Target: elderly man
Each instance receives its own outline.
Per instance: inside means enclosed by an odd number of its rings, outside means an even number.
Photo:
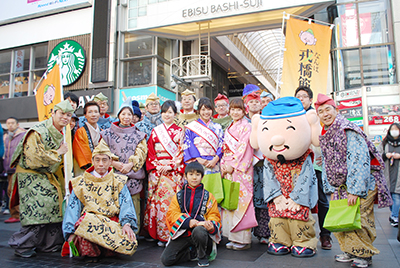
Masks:
[[[95,102],[92,101],[85,104],[84,111],[84,115],[86,120],[84,124],[76,131],[73,142],[73,152],[75,159],[79,167],[76,167],[74,170],[76,175],[81,175],[83,171],[90,167],[92,163],[91,160],[92,153],[94,149],[100,141],[101,137],[100,132],[101,130],[98,124],[99,119],[100,115],[100,109],[99,105]]]
[[[322,181],[322,162],[321,151],[320,147],[316,147],[312,145],[311,148],[315,155],[315,160],[313,163],[314,168],[318,181],[318,221],[320,229],[319,239],[321,244],[321,248],[325,250],[329,250],[332,248],[331,237],[331,232],[323,227],[324,221],[329,208],[329,202],[325,193],[324,193]],[[295,91],[295,97],[299,99],[302,103],[304,108],[307,112],[315,109],[310,105],[312,104],[313,94],[312,90],[308,87],[304,86],[299,86]]]
[[[360,203],[361,221],[362,229],[353,231],[343,232],[336,232],[335,235],[343,253],[335,256],[336,261],[341,262],[352,262],[352,267],[368,267],[372,262],[372,255],[379,254],[379,250],[372,245],[376,237],[376,232],[374,214],[374,202],[377,196],[379,208],[391,206],[392,202],[383,173],[384,163],[374,144],[368,139],[366,135],[358,126],[344,118],[339,112],[335,104],[334,100],[320,93],[315,106],[321,122],[324,126],[319,138],[323,159],[323,169],[322,178],[325,193],[332,194],[332,199],[338,199],[338,191],[340,191],[342,198],[347,198],[349,207],[355,205],[358,198],[360,198]],[[345,185],[347,190],[338,189],[341,185]]]
[[[232,119],[229,114],[229,100],[225,95],[219,94],[218,95],[214,100],[215,107],[217,114],[213,116],[213,122],[218,123],[222,126],[223,132],[227,128],[232,121]]]
[[[10,196],[11,192],[12,177],[15,172],[15,168],[10,168],[11,159],[15,150],[16,150],[17,146],[24,136],[26,131],[22,128],[19,127],[19,123],[17,118],[13,117],[9,117],[6,121],[6,125],[8,130],[8,133],[4,135],[5,152],[4,159],[4,170],[7,175],[8,183],[7,195]],[[19,222],[19,207],[18,205],[14,207],[10,207],[10,218],[4,221],[6,223],[10,223]]]
[[[103,94],[104,93],[99,93],[94,97],[93,101],[97,103],[100,108],[100,117],[97,123],[98,123],[99,128],[102,130],[108,129],[111,125],[112,123],[116,121],[116,119],[112,117],[108,114],[105,112],[107,112],[109,108],[108,101],[108,97]],[[84,115],[79,118],[79,127],[82,127],[87,120]]]
[[[274,101],[274,96],[270,93],[266,92],[268,91],[263,91],[260,96],[261,100],[262,109],[266,107],[271,101]]]
[[[175,119],[174,124],[175,122],[178,126],[183,128],[185,126],[191,122],[197,120],[198,116],[195,111],[194,106],[195,100],[196,102],[195,94],[194,92],[189,90],[190,89],[186,89],[185,91],[181,93],[181,97],[182,109],[178,115]]]
[[[161,120],[160,103],[160,98],[158,97],[153,93],[151,93],[146,100],[145,106],[146,112],[143,118],[143,120],[137,123],[136,126],[138,129],[146,134],[146,140],[148,141],[149,138],[152,130],[157,126],[163,123],[162,118]]]
[[[10,206],[20,204],[20,217],[22,228],[11,236],[8,242],[11,247],[15,249],[15,255],[22,257],[32,257],[36,255],[35,249],[39,251],[48,252],[54,252],[60,249],[63,242],[61,223],[63,219],[61,209],[63,198],[63,190],[62,183],[64,179],[62,173],[60,166],[62,161],[62,157],[68,150],[67,144],[63,142],[63,136],[62,129],[68,124],[74,111],[68,100],[65,100],[54,106],[52,117],[40,123],[29,129],[24,137],[18,145],[13,155],[11,162],[11,166],[16,166],[16,171],[12,179],[12,193],[10,202]]]
[[[96,262],[98,257],[102,254],[106,256],[109,256],[116,252],[127,255],[133,255],[137,247],[137,241],[134,232],[137,228],[136,214],[129,191],[126,185],[127,176],[114,174],[111,166],[112,158],[115,157],[110,151],[108,147],[102,143],[93,150],[92,158],[93,166],[87,170],[83,175],[71,180],[72,190],[63,224],[63,232],[65,239],[69,242],[73,242],[79,252],[79,256],[83,256],[87,257],[89,262]]]

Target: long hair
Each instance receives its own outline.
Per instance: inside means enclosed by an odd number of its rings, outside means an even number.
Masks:
[[[382,147],[385,148],[385,147],[388,142],[388,138],[394,140],[394,136],[393,138],[390,134],[390,131],[394,125],[395,126],[400,130],[400,124],[398,123],[392,123],[389,128],[385,137],[382,142]]]

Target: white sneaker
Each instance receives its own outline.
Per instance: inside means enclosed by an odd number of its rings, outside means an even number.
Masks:
[[[10,213],[9,209],[6,209],[3,211],[3,215],[9,215]]]
[[[345,262],[343,263],[352,262],[356,259],[356,256],[344,252],[344,253],[337,255],[335,255],[335,260],[339,262]]]
[[[233,246],[236,244],[233,242],[229,242],[226,244],[226,248],[229,249],[233,249]]]

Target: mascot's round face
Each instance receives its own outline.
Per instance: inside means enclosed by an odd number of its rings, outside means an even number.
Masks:
[[[283,160],[293,160],[302,156],[311,145],[311,127],[307,119],[306,114],[303,115],[278,119],[270,119],[266,120],[260,119],[258,125],[257,134],[258,144],[260,149],[265,156],[270,159],[282,161]]]

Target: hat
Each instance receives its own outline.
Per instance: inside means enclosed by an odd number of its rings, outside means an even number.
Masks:
[[[148,104],[149,103],[155,101],[159,102],[160,100],[159,96],[158,98],[154,93],[151,93],[147,98],[145,104],[146,107]]]
[[[139,107],[140,109],[144,109],[145,108],[145,104],[141,102],[140,104],[139,102]]]
[[[126,107],[130,108],[130,109],[133,113],[132,101],[132,97],[128,97],[121,105],[117,113],[117,118],[124,107],[125,109]]]
[[[215,103],[220,100],[223,100],[229,104],[229,99],[224,95],[220,94],[219,93],[215,99],[214,98],[214,103]]]
[[[273,101],[274,100],[275,100],[273,95],[272,94],[267,92],[268,91],[263,91],[260,96],[261,98],[268,97]]]
[[[118,157],[116,155],[112,154],[108,146],[105,145],[105,143],[101,142],[95,148],[93,151],[92,156],[92,158],[96,156],[96,155],[103,154],[108,156],[112,159],[114,160],[118,160]]]
[[[245,104],[246,104],[251,100],[256,100],[261,101],[260,95],[256,94],[258,93],[253,92],[243,97],[244,99]]]
[[[191,95],[195,96],[195,92],[192,91],[188,89],[187,89],[181,93],[181,96],[187,96]]]
[[[334,100],[331,98],[323,94],[319,93],[317,99],[317,101],[315,103],[315,109],[317,110],[319,106],[324,105],[322,104],[327,104],[331,105],[336,108],[337,107]]]
[[[133,109],[133,113],[139,117],[139,120],[141,118],[142,114],[142,113],[139,107],[134,106],[132,107]]]
[[[139,108],[139,102],[136,100],[132,100],[132,107],[135,106]]]
[[[259,90],[261,89],[257,86],[253,84],[248,84],[243,90],[243,97],[249,94],[258,90]]]
[[[69,101],[70,100],[65,100],[63,101],[62,101],[54,106],[53,111],[56,112],[57,110],[61,110],[65,113],[73,113],[75,111],[72,107]]]
[[[79,120],[78,116],[74,113],[73,112],[71,119]]]
[[[262,110],[261,119],[267,120],[268,119],[278,119],[298,116],[302,115],[306,113],[300,100],[294,97],[283,97],[271,102]]]
[[[104,94],[100,92],[100,93],[95,96],[93,100],[94,101],[96,102],[101,101],[108,101],[108,97],[104,95]]]

